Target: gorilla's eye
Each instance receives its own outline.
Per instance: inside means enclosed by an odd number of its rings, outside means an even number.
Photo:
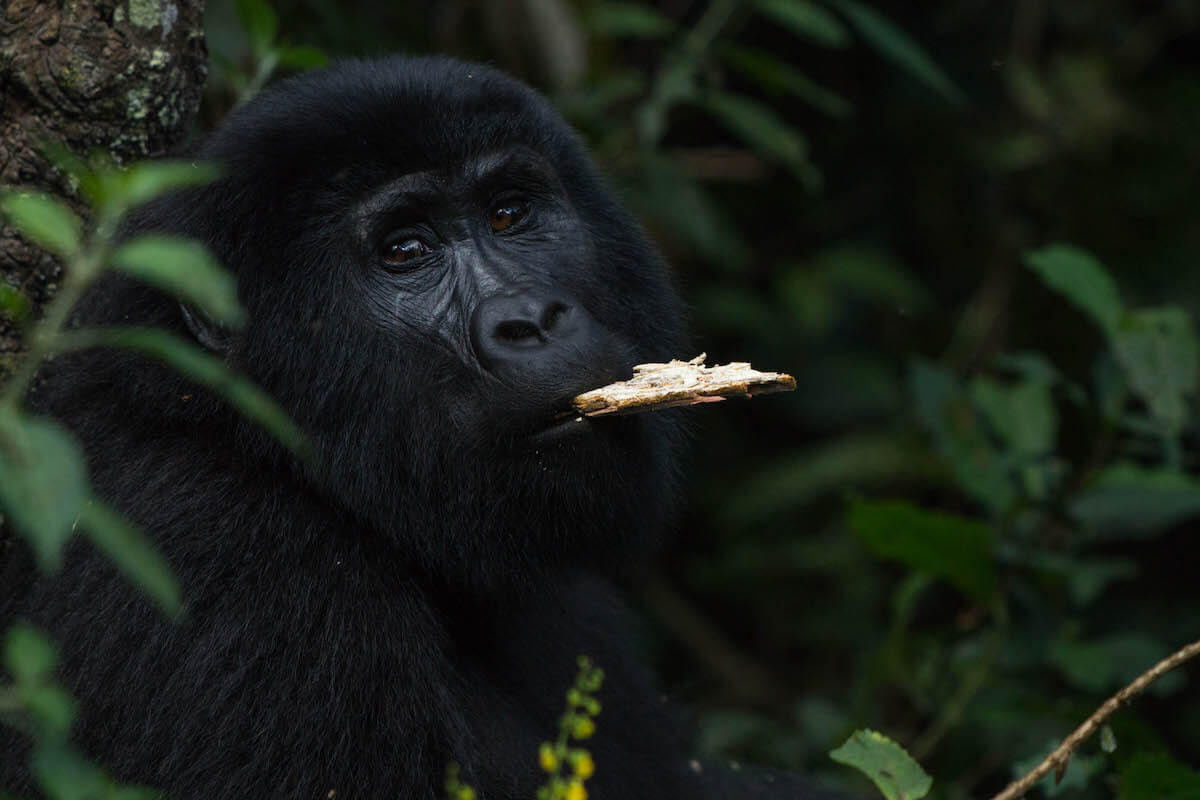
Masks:
[[[505,231],[525,217],[529,209],[529,204],[523,200],[509,200],[494,205],[487,215],[491,229],[495,232]]]
[[[390,265],[401,265],[429,254],[432,250],[426,243],[416,238],[406,238],[389,242],[384,245],[383,254],[383,261]]]

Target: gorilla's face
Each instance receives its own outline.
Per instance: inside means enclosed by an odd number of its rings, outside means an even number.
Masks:
[[[450,582],[520,582],[529,570],[568,562],[627,561],[631,547],[646,546],[672,504],[678,427],[671,413],[576,422],[568,401],[583,391],[629,376],[633,364],[680,355],[680,307],[660,259],[603,183],[572,132],[536,94],[498,72],[452,62],[399,60],[342,66],[286,84],[237,113],[201,155],[225,164],[226,176],[209,193],[215,249],[236,271],[251,323],[232,348],[231,357],[275,395],[310,435],[318,455],[308,479],[373,530],[404,547]],[[333,100],[351,84],[372,101],[349,109]]]
[[[623,330],[620,318],[599,322],[588,301],[604,291],[603,271],[597,263],[596,247],[552,166],[543,156],[525,146],[490,153],[443,169],[405,174],[371,192],[352,215],[360,271],[357,289],[375,323],[412,355],[436,347],[449,359],[441,402],[452,401],[465,424],[458,433],[470,443],[494,442],[508,448],[552,447],[575,437],[606,435],[568,413],[572,396],[627,375],[638,355],[631,331]]]

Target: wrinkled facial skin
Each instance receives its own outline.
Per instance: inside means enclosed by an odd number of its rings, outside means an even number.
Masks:
[[[552,424],[557,413],[568,409],[571,396],[628,375],[635,349],[616,331],[598,323],[584,301],[604,290],[591,239],[550,164],[528,148],[515,148],[448,169],[406,175],[374,191],[353,213],[362,295],[369,314],[407,351],[436,346],[475,376],[463,399],[476,417],[477,433],[519,437]],[[591,433],[592,424],[568,425],[563,432]]]

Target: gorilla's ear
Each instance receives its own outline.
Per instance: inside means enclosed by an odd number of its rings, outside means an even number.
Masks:
[[[232,332],[227,328],[212,320],[207,314],[184,303],[179,303],[186,326],[199,343],[207,349],[223,356],[229,351],[233,336]]]

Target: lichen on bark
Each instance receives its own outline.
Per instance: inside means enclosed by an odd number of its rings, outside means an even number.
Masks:
[[[40,143],[47,140],[61,143],[83,157],[100,150],[119,163],[163,154],[183,140],[196,114],[208,68],[202,23],[204,0],[8,0],[0,9],[0,185],[42,190],[62,197],[86,217],[86,211],[67,182],[40,153]],[[62,266],[0,222],[0,279],[22,290],[37,310],[53,295]],[[0,318],[0,372],[20,351],[20,339],[10,321]]]

